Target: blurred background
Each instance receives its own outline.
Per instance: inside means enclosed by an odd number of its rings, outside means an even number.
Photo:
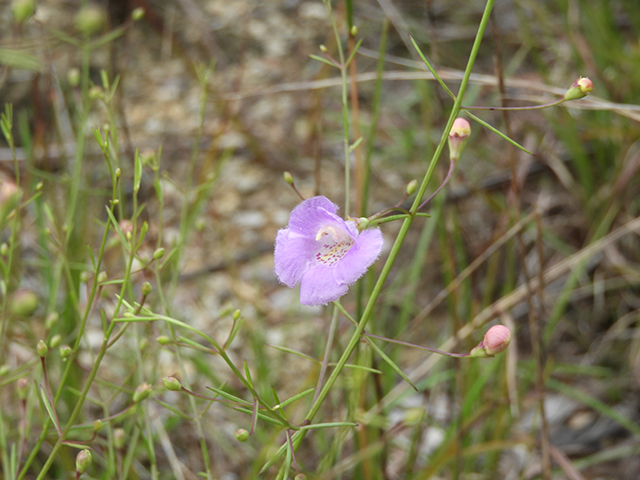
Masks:
[[[634,0],[498,1],[494,7],[463,104],[489,106],[535,105],[555,101],[582,75],[594,81],[594,92],[586,98],[541,111],[472,111],[534,154],[529,155],[471,119],[472,133],[451,181],[426,210],[433,217],[416,219],[384,290],[369,328],[373,334],[463,353],[477,345],[490,323],[504,323],[514,332],[510,349],[494,359],[461,361],[437,358],[420,350],[378,342],[419,388],[417,393],[363,345],[350,361],[384,371],[382,376],[347,370],[321,411],[322,421],[356,421],[359,428],[309,434],[297,457],[308,478],[637,479],[640,468],[640,337],[637,333],[640,303],[639,178],[640,150],[640,4]],[[113,155],[122,171],[122,205],[116,218],[124,232],[131,217],[135,151],[157,161],[157,174],[145,167],[138,196],[149,229],[139,252],[144,259],[161,246],[173,255],[163,265],[165,311],[224,342],[234,324],[230,312],[239,308],[244,320],[228,350],[234,359],[247,362],[261,388],[276,387],[282,400],[317,384],[319,363],[270,346],[280,346],[322,361],[331,309],[299,306],[298,292],[279,285],[273,271],[273,241],[299,199],[281,177],[289,170],[304,197],[320,194],[344,205],[344,165],[340,71],[309,56],[338,55],[331,20],[321,0],[38,1],[31,17],[27,0],[0,3],[0,102],[13,104],[16,160],[6,140],[0,141],[0,220],[2,243],[10,243],[17,166],[24,196],[40,191],[39,199],[22,209],[19,242],[10,273],[5,271],[3,341],[0,362],[10,368],[0,381],[6,439],[17,440],[21,409],[14,390],[18,378],[40,374],[32,352],[37,340],[61,335],[63,344],[75,342],[79,319],[77,306],[86,300],[92,266],[88,250],[100,247],[112,177],[91,129],[118,131]],[[453,92],[457,92],[485,5],[482,1],[333,1],[333,14],[346,50],[363,40],[349,72],[350,139],[364,138],[353,154],[353,164],[370,165],[368,198],[343,215],[367,216],[402,200],[407,182],[422,179],[454,103],[425,68],[411,43],[410,34]],[[219,358],[186,349],[180,369],[171,350],[155,341],[165,327],[146,326],[138,333],[147,340],[139,361],[140,339],[126,337],[107,354],[94,394],[108,409],[87,405],[81,420],[88,423],[121,406],[140,375],[156,388],[149,412],[160,478],[194,478],[204,467],[198,439],[205,438],[215,478],[253,478],[284,440],[283,432],[265,422],[246,444],[235,441],[235,430],[250,425],[250,416],[219,404],[197,403],[203,432],[167,407],[189,412],[188,397],[163,390],[161,378],[172,374],[201,394],[211,385],[250,398]],[[116,291],[106,288],[90,318],[78,363],[78,384],[103,338],[99,310],[113,304]],[[111,279],[123,273],[123,250],[114,232],[105,248],[104,269]],[[367,277],[341,301],[356,316],[383,262],[378,262]],[[149,478],[149,450],[138,440],[128,478]],[[336,360],[350,337],[352,325],[340,321],[331,361]],[[445,178],[449,162],[442,158],[429,191]],[[139,425],[132,416],[118,424],[131,439]],[[383,225],[387,253],[400,224]],[[310,398],[288,412],[293,421],[302,421]],[[57,412],[65,419],[73,405],[73,390]],[[118,84],[108,102],[104,77]],[[147,304],[160,310],[162,302],[154,290]],[[142,271],[134,284],[152,281],[157,277]],[[63,478],[63,467],[55,464],[50,478]],[[46,460],[47,442],[32,471]],[[134,9],[144,8],[144,17],[132,22]],[[52,383],[60,365],[52,360]],[[143,365],[134,376],[132,360]],[[26,443],[31,449],[40,429]],[[274,479],[277,465],[264,475]]]

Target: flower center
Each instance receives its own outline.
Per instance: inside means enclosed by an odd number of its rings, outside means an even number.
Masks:
[[[353,246],[354,241],[348,233],[342,229],[337,229],[331,226],[324,226],[317,232],[316,239],[318,246],[318,250],[315,255],[315,260],[319,263],[326,266],[332,266],[344,257],[349,250]]]

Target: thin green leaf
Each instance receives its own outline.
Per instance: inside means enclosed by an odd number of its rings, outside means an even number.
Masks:
[[[525,152],[533,156],[536,156],[524,147],[519,144],[486,122],[466,110],[463,111],[476,121],[495,133],[516,147]]]
[[[332,422],[328,423],[322,423],[307,425],[300,427],[301,430],[318,429],[322,428],[343,427],[357,427],[358,425],[357,423],[349,422]]]
[[[378,347],[370,338],[366,338],[366,341],[389,365],[415,390],[418,391],[417,387],[413,383],[405,373],[397,366],[393,360],[384,353],[383,350]]]
[[[350,64],[362,43],[363,39],[361,38],[356,44],[353,49],[348,58],[345,64],[345,68],[347,68]]]
[[[315,388],[311,388],[309,389],[304,391],[292,397],[291,397],[283,402],[278,404],[273,407],[274,411],[276,409],[282,408],[288,405],[309,394],[315,391]]]
[[[39,386],[39,390],[42,402],[49,416],[51,421],[55,426],[59,436],[62,437],[62,432],[56,415],[53,409],[54,408],[51,402],[44,386],[41,383]]]
[[[251,403],[245,400],[235,396],[224,391],[216,388],[207,386],[206,388],[227,399],[241,404],[247,405],[248,407],[252,407]]]
[[[40,72],[42,69],[42,65],[39,59],[22,51],[10,49],[0,48],[0,64],[5,65],[14,69],[29,70]]]
[[[442,87],[452,98],[455,102],[456,97],[447,86],[437,73],[420,49],[417,44],[413,36],[409,35],[410,39],[414,46],[418,54],[423,61],[434,77]]]
[[[333,67],[339,68],[340,67],[333,62],[325,58],[315,55],[311,54],[310,56],[311,58],[327,64]]]

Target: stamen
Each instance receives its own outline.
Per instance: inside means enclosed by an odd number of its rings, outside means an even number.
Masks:
[[[315,260],[320,263],[326,266],[332,266],[344,257],[353,245],[354,241],[348,233],[341,229],[336,230],[333,226],[324,226],[317,232],[316,241],[319,243],[318,250],[315,255]]]

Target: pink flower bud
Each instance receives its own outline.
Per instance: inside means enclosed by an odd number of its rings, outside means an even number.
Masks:
[[[463,118],[456,118],[449,133],[448,142],[450,154],[450,158],[453,160],[457,160],[461,153],[471,132],[471,128],[469,122]]]
[[[594,88],[593,83],[589,78],[585,77],[581,77],[574,82],[564,95],[564,99],[567,101],[579,99],[583,98],[591,92]]]
[[[492,357],[508,348],[511,340],[511,332],[505,325],[495,325],[488,330],[485,335],[483,340],[469,353],[471,357],[483,358]]]

